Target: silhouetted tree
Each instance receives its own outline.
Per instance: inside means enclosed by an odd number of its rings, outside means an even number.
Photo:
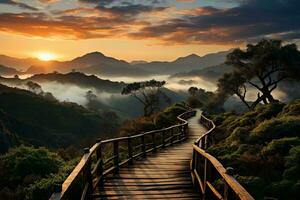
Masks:
[[[28,88],[28,90],[32,92],[37,94],[41,94],[43,91],[42,92],[42,87],[37,83],[30,81],[29,80],[26,84],[26,85]]]
[[[214,94],[214,93],[207,91],[203,90],[205,89],[194,87],[190,87],[188,90],[189,95],[190,95],[187,101],[189,105],[189,106],[194,107],[201,107],[209,102],[213,98]]]
[[[227,59],[226,64],[232,65],[234,67],[234,71],[230,73],[226,73],[218,82],[218,93],[226,93],[230,95],[236,94],[246,105],[250,109],[254,109],[256,105],[263,101],[265,104],[277,102],[273,97],[272,93],[277,87],[280,82],[287,79],[299,79],[300,71],[299,64],[300,66],[300,53],[297,49],[297,45],[293,44],[283,45],[281,41],[277,40],[263,40],[254,45],[249,43],[246,50],[236,49],[231,53],[227,55]],[[258,90],[257,98],[251,105],[246,101],[247,85],[251,85]]]
[[[163,81],[157,81],[153,79],[153,80],[142,82],[136,82],[129,84],[124,87],[122,91],[122,95],[127,95],[129,94],[136,98],[137,100],[143,104],[144,108],[143,107],[144,115],[144,116],[148,116],[152,114],[153,114],[154,110],[158,108],[159,102],[159,96],[162,95],[165,101],[169,103],[170,99],[161,91],[160,90],[165,84],[167,82]]]
[[[90,90],[86,92],[85,96],[87,100],[88,101],[86,106],[91,110],[97,110],[99,103],[97,100],[97,95],[94,94],[93,91]]]

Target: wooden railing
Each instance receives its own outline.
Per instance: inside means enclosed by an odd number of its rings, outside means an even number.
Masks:
[[[177,116],[178,124],[163,129],[142,133],[137,135],[115,138],[101,141],[100,138],[92,148],[87,148],[84,150],[84,154],[79,163],[61,186],[58,186],[50,198],[50,200],[64,200],[89,199],[93,190],[97,187],[103,186],[105,176],[111,173],[119,173],[119,167],[126,164],[133,164],[134,160],[139,157],[145,156],[150,152],[154,152],[161,148],[177,143],[186,139],[188,134],[188,122],[185,120],[195,115],[196,111],[189,111]]]
[[[245,200],[254,200],[254,198],[237,182],[233,176],[233,169],[229,167],[230,168],[225,169],[219,161],[205,151],[213,142],[214,132],[215,128],[215,124],[210,120],[202,114],[201,115],[199,122],[209,130],[203,135],[194,143],[193,148],[193,156],[191,162],[191,171],[193,183],[196,188],[201,192],[203,200],[219,199],[230,200],[238,199]]]

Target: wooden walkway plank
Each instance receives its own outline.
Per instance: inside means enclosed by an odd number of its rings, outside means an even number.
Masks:
[[[135,160],[133,165],[121,167],[118,175],[110,174],[105,179],[104,186],[95,190],[92,196],[95,199],[169,199],[167,198],[176,199],[200,199],[199,192],[195,191],[192,184],[189,167],[190,161],[192,154],[192,143],[200,136],[206,132],[206,129],[200,125],[198,121],[201,113],[198,109],[196,116],[189,119],[189,138],[185,141],[181,142],[160,150],[156,153],[147,154],[146,158]]]

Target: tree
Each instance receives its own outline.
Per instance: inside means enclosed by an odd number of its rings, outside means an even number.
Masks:
[[[251,104],[246,99],[247,88],[246,85],[247,80],[246,79],[242,74],[236,71],[231,72],[233,73],[225,73],[222,78],[219,79],[217,84],[218,88],[218,95],[221,97],[225,98],[225,99],[232,95],[235,95],[240,98],[240,99],[246,106],[249,110],[250,110],[256,107],[264,98],[264,96],[261,96],[259,92],[257,95],[258,95],[256,100]]]
[[[96,99],[98,98],[96,94],[94,94],[92,90],[88,90],[85,95],[85,96],[87,100],[87,105],[86,105],[88,109],[93,110],[97,110],[102,104]]]
[[[194,87],[190,87],[188,90],[189,95],[188,102],[189,106],[194,107],[201,107],[206,104],[213,98],[214,94],[214,93],[207,91],[203,90],[205,89]]]
[[[225,74],[218,82],[218,92],[224,92],[230,95],[236,94],[246,105],[250,109],[254,109],[256,105],[263,101],[265,104],[277,102],[277,100],[273,98],[272,92],[277,88],[278,84],[284,80],[291,79],[299,79],[300,71],[299,65],[300,63],[300,53],[295,44],[291,44],[283,45],[281,41],[277,40],[263,40],[254,45],[252,44],[248,44],[246,50],[236,49],[227,56],[226,64],[232,65],[234,68],[233,72]],[[257,98],[252,105],[249,105],[246,100],[247,86],[251,86],[258,90]]]
[[[142,103],[144,108],[143,107],[144,116],[148,116],[152,114],[157,109],[159,105],[160,96],[162,96],[166,102],[170,103],[170,99],[160,90],[165,84],[167,82],[163,81],[157,81],[153,79],[153,80],[141,82],[136,82],[129,84],[128,84],[124,87],[122,91],[122,95],[131,95],[135,98],[141,103]]]
[[[29,91],[30,91],[37,94],[41,94],[43,91],[41,86],[37,83],[30,81],[29,80],[26,84],[27,87]]]

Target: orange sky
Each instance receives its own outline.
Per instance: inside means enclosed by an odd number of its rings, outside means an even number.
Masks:
[[[236,47],[243,46],[247,43],[257,41],[263,38],[276,38],[299,43],[300,17],[295,7],[299,7],[300,3],[294,0],[280,1],[266,0],[262,1],[252,0],[241,1],[237,0],[150,0],[30,0],[23,1],[16,0],[1,0],[0,5],[0,54],[18,57],[37,57],[42,53],[51,54],[58,60],[67,60],[94,51],[99,51],[109,56],[128,61],[137,60],[151,61],[156,60],[173,60],[179,57],[194,53],[199,55],[226,50]]]
[[[57,60],[68,60],[86,53],[95,51],[99,51],[108,56],[110,56],[128,61],[137,60],[144,60],[148,61],[159,60],[173,60],[179,57],[194,53],[199,55],[203,55],[208,53],[226,50],[233,46],[221,45],[201,45],[197,44],[191,45],[160,45],[159,41],[147,40],[110,39],[88,39],[74,40],[52,39],[38,38],[7,34],[5,33],[0,33],[0,39],[2,48],[0,53],[3,54],[15,57],[37,57],[40,52],[48,52],[54,54]]]

